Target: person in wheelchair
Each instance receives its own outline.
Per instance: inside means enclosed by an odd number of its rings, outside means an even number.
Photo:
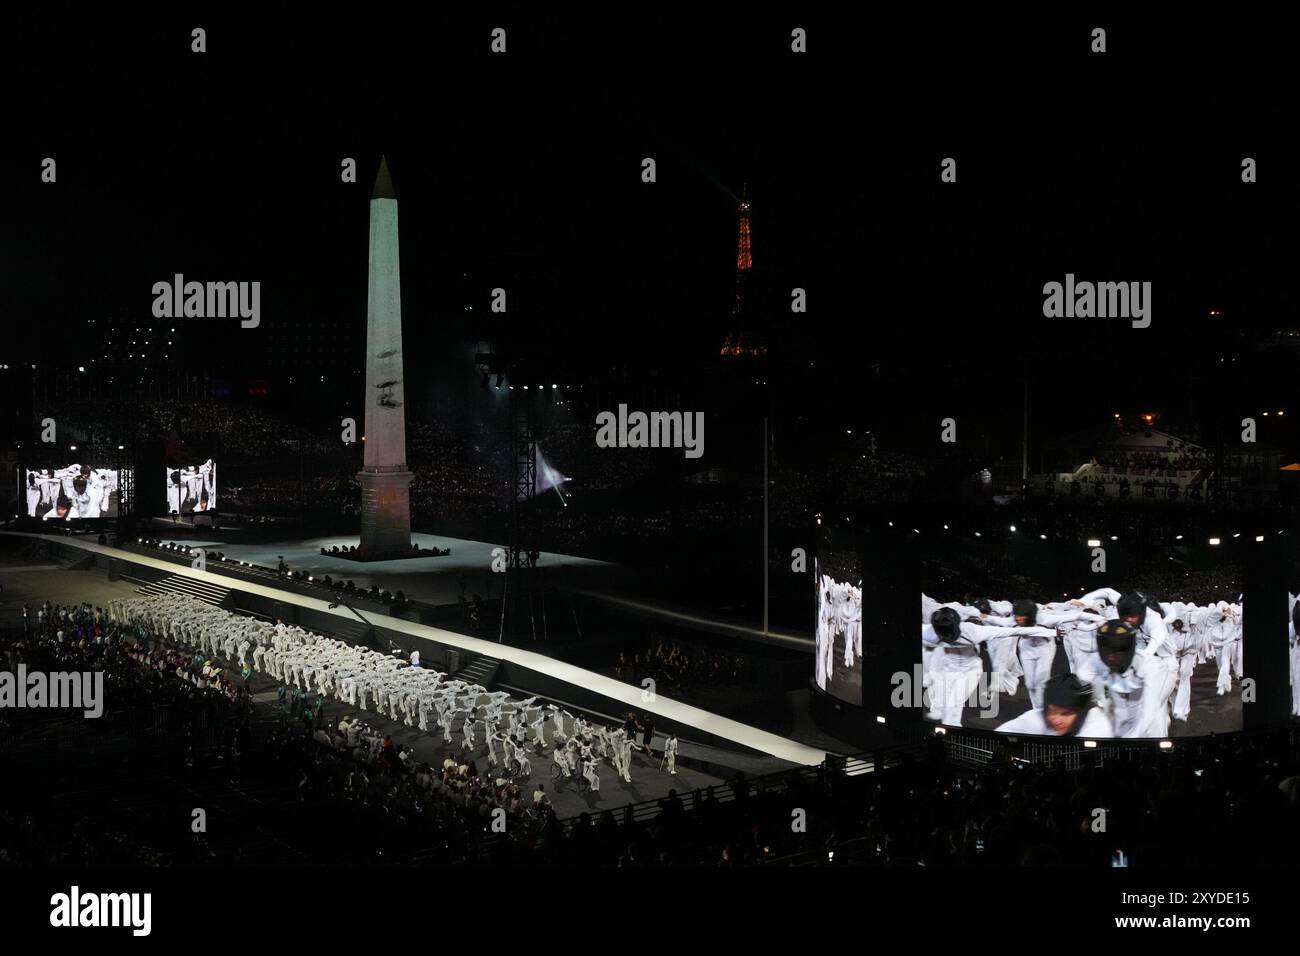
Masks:
[[[570,760],[571,754],[571,749],[567,744],[563,746],[557,746],[553,752],[552,775],[554,779],[567,778],[572,775],[573,767]]]
[[[517,743],[511,744],[513,752],[512,755],[513,762],[518,766],[518,775],[526,777],[531,774],[531,765],[524,747]]]

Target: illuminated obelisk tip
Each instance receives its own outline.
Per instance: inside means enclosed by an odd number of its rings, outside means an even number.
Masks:
[[[411,551],[410,528],[409,484],[413,476],[406,465],[398,226],[398,204],[386,159],[382,157],[370,204],[365,423],[363,470],[358,475],[361,487],[361,551],[371,558]]]

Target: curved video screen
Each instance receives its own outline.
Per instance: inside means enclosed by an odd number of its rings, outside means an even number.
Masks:
[[[120,471],[74,463],[60,468],[36,469],[24,469],[20,497],[25,504],[28,517],[46,520],[68,520],[118,517],[121,511]]]
[[[822,530],[819,549],[814,562],[814,576],[816,596],[815,644],[815,678],[818,688],[841,700],[857,705],[862,703],[862,563],[855,536],[846,531]]]
[[[922,561],[921,625],[918,645],[925,720],[951,727],[974,727],[1008,734],[1087,738],[1171,738],[1241,730],[1244,686],[1244,605],[1239,567],[1216,559],[1215,549],[1197,546],[1128,548],[1098,542],[1034,543],[992,547],[966,544]]]
[[[217,510],[217,473],[214,461],[209,458],[201,464],[177,465],[167,466],[165,479],[168,513],[187,514]]]
[[[1288,672],[1290,696],[1290,717],[1300,717],[1300,594],[1292,590],[1288,595]]]

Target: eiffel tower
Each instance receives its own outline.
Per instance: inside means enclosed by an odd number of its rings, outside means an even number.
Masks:
[[[720,351],[721,356],[758,356],[767,354],[767,346],[751,302],[753,295],[753,257],[751,245],[750,210],[746,185],[742,192],[742,199],[737,203],[738,225],[738,241],[736,267],[735,292],[729,329]]]

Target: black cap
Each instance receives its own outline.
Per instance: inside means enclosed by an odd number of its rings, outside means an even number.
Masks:
[[[1027,623],[1031,625],[1035,624],[1038,610],[1037,605],[1034,601],[1027,599],[1021,599],[1013,602],[1013,616],[1023,616],[1027,619]]]
[[[1045,705],[1049,704],[1083,711],[1090,705],[1092,696],[1092,686],[1071,673],[1065,673],[1050,678],[1044,686],[1043,699]]]
[[[961,618],[957,611],[951,608],[943,607],[932,613],[931,620],[931,625],[941,640],[947,643],[954,643],[960,636]]]
[[[1144,616],[1148,604],[1146,596],[1139,592],[1131,592],[1122,596],[1116,606],[1120,617]]]
[[[1137,637],[1137,630],[1122,620],[1108,620],[1098,628],[1096,638],[1098,654],[1113,673],[1124,673],[1131,665],[1136,651]]]

